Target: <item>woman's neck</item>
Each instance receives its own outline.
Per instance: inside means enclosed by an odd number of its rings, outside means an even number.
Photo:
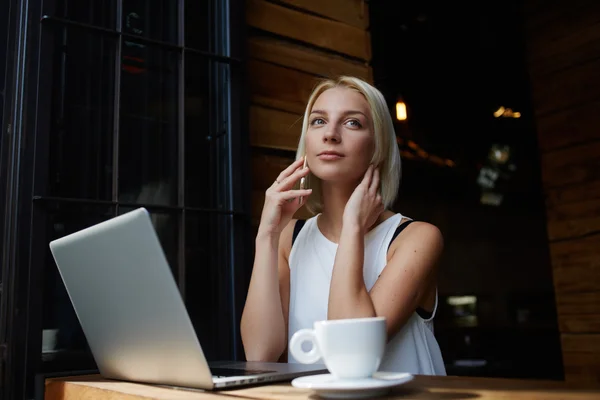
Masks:
[[[357,185],[330,184],[326,182],[321,182],[321,193],[323,205],[322,212],[317,221],[320,230],[328,239],[335,243],[339,243],[339,238],[342,230],[343,220],[343,216],[346,204]]]
[[[358,184],[354,185],[332,185],[322,181],[321,191],[323,206],[321,213],[317,220],[318,227],[322,234],[329,240],[335,243],[339,243],[339,239],[343,228],[343,216],[346,204]],[[386,209],[377,219],[373,225],[366,230],[370,231],[382,222],[394,215],[394,212]]]

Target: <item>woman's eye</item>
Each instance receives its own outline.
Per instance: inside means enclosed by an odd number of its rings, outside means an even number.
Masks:
[[[320,125],[324,123],[324,120],[321,118],[316,118],[312,120],[311,125]]]
[[[346,123],[352,127],[358,128],[362,127],[362,126],[358,120],[350,120]]]

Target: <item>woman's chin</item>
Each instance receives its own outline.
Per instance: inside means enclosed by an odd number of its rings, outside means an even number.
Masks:
[[[356,171],[316,171],[312,170],[311,173],[324,182],[331,183],[355,183],[356,181],[361,179],[361,176],[357,176]]]

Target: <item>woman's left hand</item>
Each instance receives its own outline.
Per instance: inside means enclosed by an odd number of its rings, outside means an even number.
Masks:
[[[345,207],[343,217],[343,227],[354,227],[360,229],[366,233],[369,229],[376,221],[385,208],[383,204],[379,189],[380,178],[379,169],[371,165],[367,170],[361,182],[355,189],[348,201]]]

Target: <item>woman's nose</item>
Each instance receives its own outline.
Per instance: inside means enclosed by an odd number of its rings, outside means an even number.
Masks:
[[[335,127],[329,127],[325,132],[323,139],[324,142],[332,142],[337,143],[341,141],[341,137],[339,133]]]

